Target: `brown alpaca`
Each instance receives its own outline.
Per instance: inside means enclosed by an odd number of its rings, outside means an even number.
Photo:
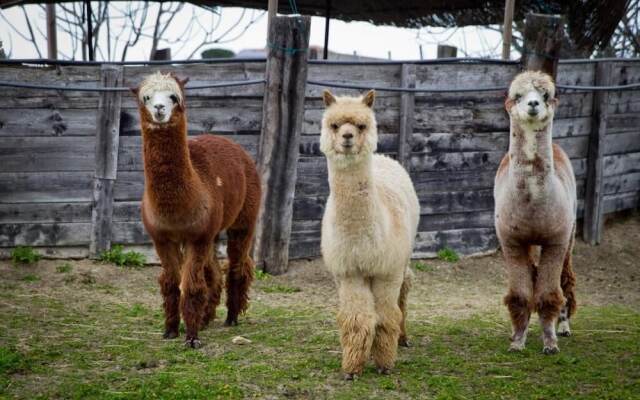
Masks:
[[[165,320],[165,338],[177,338],[181,312],[186,328],[186,346],[199,348],[198,330],[205,327],[215,316],[215,308],[219,304],[222,285],[222,272],[216,258],[216,245],[220,231],[227,230],[229,267],[226,282],[228,312],[225,325],[237,324],[238,314],[245,311],[248,305],[248,291],[253,278],[253,264],[250,253],[260,200],[260,182],[253,160],[240,146],[225,138],[206,134],[188,141],[184,89],[187,79],[181,81],[174,76],[157,73],[149,76],[133,91],[138,101],[142,132],[145,184],[142,206],[142,221],[153,241],[163,268],[159,281],[164,302]]]
[[[565,336],[570,336],[569,320],[576,308],[574,289],[575,281],[571,260],[575,232],[576,198],[576,183],[570,160],[560,147],[552,143],[552,125],[554,113],[558,101],[555,97],[555,86],[550,76],[539,72],[524,72],[515,77],[511,85],[505,105],[511,119],[511,129],[509,151],[502,161],[497,172],[494,191],[495,203],[495,225],[507,265],[509,291],[504,300],[510,312],[513,330],[510,350],[517,351],[524,349],[531,312],[538,311],[543,332],[544,354],[552,354],[558,352],[555,324],[559,316],[558,334]]]

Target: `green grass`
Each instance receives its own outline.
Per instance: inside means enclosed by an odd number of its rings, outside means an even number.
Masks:
[[[56,267],[56,272],[59,273],[68,273],[72,271],[72,266],[71,264],[67,262],[68,263],[64,263]]]
[[[146,262],[146,257],[142,254],[134,251],[130,251],[124,252],[122,245],[114,245],[111,249],[105,251],[100,254],[98,259],[103,262],[112,263],[119,266],[142,267]]]
[[[438,259],[449,262],[455,262],[459,261],[460,258],[458,254],[453,250],[445,247],[437,252],[437,255]]]
[[[423,272],[431,272],[435,270],[435,268],[431,265],[421,261],[417,261],[412,263],[413,268],[418,271]]]
[[[270,284],[272,285],[263,286],[262,285],[261,290],[267,293],[296,293],[301,291],[301,289],[296,287],[291,286],[282,284]]]
[[[32,248],[28,246],[16,246],[11,252],[11,258],[14,265],[21,264],[33,264],[41,259],[41,255],[36,251]]]
[[[260,281],[267,280],[271,278],[273,276],[268,273],[264,271],[259,269],[255,269],[255,278]]]
[[[28,274],[22,277],[22,279],[23,281],[28,282],[36,282],[40,280],[40,277],[34,274]]]

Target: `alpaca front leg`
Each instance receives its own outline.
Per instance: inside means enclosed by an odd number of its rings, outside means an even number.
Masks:
[[[161,261],[162,271],[158,279],[163,300],[163,307],[165,315],[165,329],[162,337],[169,340],[179,336],[180,311],[179,312],[180,294],[180,269],[182,260],[180,246],[176,243],[168,241],[154,241],[154,245],[157,253]]]
[[[248,308],[249,298],[249,289],[254,277],[254,264],[250,256],[250,251],[253,238],[253,228],[249,229],[228,229],[228,240],[227,249],[229,260],[229,268],[226,279],[227,301],[227,317],[225,322],[225,326],[231,326],[238,325],[238,316]]]
[[[413,274],[410,268],[407,268],[405,272],[404,279],[402,284],[398,301],[398,304],[402,313],[402,319],[400,325],[400,335],[398,341],[398,345],[405,347],[410,347],[410,343],[407,335],[406,328],[407,307],[408,295],[412,285]]]
[[[388,374],[395,364],[397,356],[397,351],[398,343],[401,331],[400,327],[403,317],[401,310],[398,304],[398,300],[403,282],[402,276],[390,278],[374,278],[372,282],[372,290],[374,298],[377,321],[374,339],[372,349],[372,355],[377,368],[378,372],[382,374]]]
[[[207,304],[205,308],[202,324],[202,328],[205,328],[216,315],[216,309],[220,302],[220,297],[222,289],[222,274],[220,266],[215,253],[215,246],[214,249],[212,259],[205,266],[205,278],[208,288]]]
[[[575,288],[576,278],[572,266],[572,252],[575,241],[574,237],[575,231],[575,225],[574,227],[574,231],[571,236],[571,242],[565,256],[561,278],[561,287],[566,301],[560,312],[557,334],[561,336],[571,336],[570,323],[570,319],[576,311]]]
[[[205,266],[209,259],[210,245],[207,241],[207,243],[189,244],[187,247],[187,259],[183,269],[181,284],[182,296],[180,305],[186,328],[186,333],[185,346],[193,348],[197,348],[202,345],[198,337],[198,331],[202,324],[206,306],[208,290],[205,278]]]
[[[528,327],[531,313],[533,309],[533,294],[532,265],[530,265],[527,246],[515,245],[502,245],[507,267],[508,281],[509,289],[508,294],[504,297],[504,302],[509,311],[512,325],[512,333],[509,351],[520,351],[524,349],[526,343]]]
[[[365,364],[369,356],[374,337],[376,320],[373,296],[368,282],[362,277],[343,277],[337,279],[340,305],[337,319],[341,336],[342,354],[342,368],[346,380],[353,380],[355,376],[362,373]]]
[[[542,250],[535,290],[535,304],[539,316],[542,329],[543,339],[543,354],[556,354],[559,350],[555,328],[557,319],[566,300],[562,294],[561,285],[562,262],[566,251],[567,245],[555,245],[551,246],[545,246]]]

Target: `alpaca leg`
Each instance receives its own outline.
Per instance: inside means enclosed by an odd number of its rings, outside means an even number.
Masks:
[[[254,277],[254,264],[250,256],[251,245],[253,238],[253,227],[249,230],[235,229],[228,229],[228,244],[227,248],[229,261],[229,268],[226,279],[227,295],[227,308],[228,312],[225,325],[230,326],[238,324],[238,315],[248,309],[249,289]]]
[[[189,243],[187,247],[187,258],[182,272],[181,287],[183,294],[181,301],[181,309],[186,328],[186,339],[185,343],[188,347],[197,348],[202,345],[198,337],[198,331],[202,324],[207,302],[207,294],[208,290],[205,278],[205,267],[209,261],[211,256],[211,245],[209,240],[193,243]]]
[[[166,339],[176,338],[179,334],[180,313],[179,309],[180,297],[180,270],[182,262],[181,251],[179,244],[167,241],[165,242],[154,241],[156,251],[161,261],[162,271],[158,279],[163,300],[163,305],[165,316],[165,330],[163,336]]]
[[[375,331],[376,317],[374,307],[374,301],[369,282],[362,277],[342,277],[337,279],[339,300],[339,310],[337,319],[341,337],[342,353],[342,368],[346,380],[352,380],[357,374],[361,374],[370,353]]]
[[[570,323],[570,319],[576,311],[576,304],[574,288],[576,279],[572,267],[572,253],[575,240],[572,234],[571,242],[564,259],[563,268],[561,278],[561,286],[566,302],[560,312],[557,334],[561,336],[571,336]]]
[[[407,300],[410,289],[412,285],[412,280],[413,274],[410,268],[406,268],[404,278],[403,280],[398,301],[398,305],[401,311],[402,315],[400,326],[400,335],[398,341],[398,346],[409,347],[410,345],[406,331],[407,304]]]
[[[216,253],[216,247],[215,244],[211,259],[205,266],[205,278],[208,288],[208,301],[204,312],[203,321],[203,328],[208,326],[209,322],[215,318],[216,313],[216,309],[220,302],[220,298],[222,287],[222,274],[219,262],[218,261]]]
[[[503,300],[509,310],[512,324],[512,333],[509,351],[520,351],[524,349],[526,343],[527,333],[531,312],[533,308],[533,286],[532,275],[534,271],[529,259],[529,250],[528,246],[516,245],[503,245],[503,250],[507,265],[509,291]]]
[[[374,298],[377,321],[374,340],[372,347],[372,356],[380,374],[388,374],[393,367],[397,357],[397,347],[401,331],[402,313],[397,301],[400,295],[404,279],[403,275],[390,278],[374,278],[372,282],[372,290]]]
[[[534,295],[536,309],[539,316],[543,334],[543,352],[546,354],[553,354],[559,351],[555,329],[556,321],[565,302],[561,287],[561,283],[562,263],[567,251],[568,245],[560,245],[544,246],[541,255]]]

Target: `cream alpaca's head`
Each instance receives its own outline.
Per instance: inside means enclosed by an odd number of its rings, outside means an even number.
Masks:
[[[323,115],[320,142],[320,148],[326,157],[338,162],[345,166],[359,162],[365,159],[375,151],[377,146],[377,125],[373,108],[375,97],[375,91],[371,90],[362,96],[354,97],[336,97],[327,90],[323,91],[323,97],[326,108]]]
[[[511,118],[520,124],[531,127],[535,129],[540,129],[548,125],[553,119],[558,100],[555,96],[556,89],[552,77],[544,73],[536,71],[527,71],[519,74],[513,79],[509,89],[508,97],[505,103],[505,107]]]
[[[165,124],[169,122],[175,110],[184,111],[184,87],[188,81],[188,78],[181,80],[172,73],[164,74],[157,72],[146,77],[138,87],[131,89],[136,96],[140,109],[146,110],[148,119],[155,124]]]

